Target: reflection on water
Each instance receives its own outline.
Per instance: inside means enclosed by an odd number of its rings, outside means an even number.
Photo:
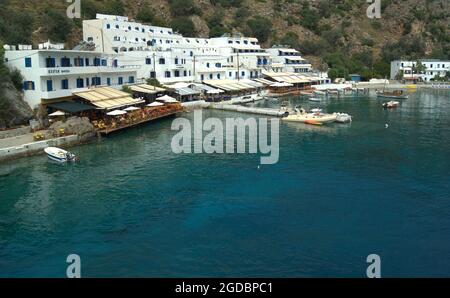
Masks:
[[[382,100],[365,97],[336,98],[313,103],[298,97],[289,99],[291,105],[309,109],[318,107],[327,112],[346,112],[354,117],[352,124],[333,124],[319,127],[296,123],[283,123],[280,127],[280,163],[258,168],[260,156],[244,154],[212,154],[175,155],[171,153],[171,118],[118,134],[71,150],[82,159],[79,164],[65,165],[50,163],[44,155],[10,162],[0,165],[0,276],[64,276],[66,255],[77,252],[82,258],[84,276],[274,276],[288,277],[309,276],[364,276],[367,255],[376,252],[382,256],[384,276],[448,276],[450,245],[448,237],[450,227],[449,144],[450,104],[448,92],[427,92],[419,91],[403,102],[398,110],[387,111],[381,108]],[[204,112],[204,117],[251,117],[251,115],[209,110]],[[282,101],[266,100],[251,105],[277,108]]]

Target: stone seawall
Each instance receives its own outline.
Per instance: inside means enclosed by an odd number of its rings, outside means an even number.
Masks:
[[[80,138],[79,136],[75,135],[71,135],[58,138],[25,144],[23,145],[0,149],[0,162],[3,161],[16,159],[45,153],[43,152],[44,149],[48,147],[60,147],[65,148],[81,144],[86,142],[90,139],[94,137],[94,135],[87,137]]]

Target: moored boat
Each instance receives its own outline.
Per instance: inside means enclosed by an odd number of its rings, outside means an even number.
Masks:
[[[306,112],[302,110],[302,111],[295,113],[290,113],[288,117],[282,118],[282,120],[292,122],[300,122],[308,124],[319,125],[327,123],[335,122],[337,118],[337,114],[325,114],[320,111],[318,111],[310,113],[306,113]]]
[[[336,113],[336,114],[337,115],[336,122],[341,123],[347,123],[352,122],[352,116],[348,114],[344,113]]]
[[[388,109],[396,108],[400,106],[400,102],[396,101],[391,101],[383,104],[383,108]]]
[[[312,97],[308,99],[309,101],[316,102],[320,102],[321,100],[321,99],[313,97]]]
[[[53,147],[49,147],[43,150],[45,151],[45,152],[50,160],[51,160],[64,163],[67,162],[75,162],[77,158],[76,157],[75,155],[65,150],[59,148]]]
[[[377,97],[382,98],[402,99],[407,99],[410,97],[402,90],[396,90],[392,92],[382,91],[377,91]]]

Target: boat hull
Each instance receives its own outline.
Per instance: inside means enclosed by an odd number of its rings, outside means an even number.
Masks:
[[[325,114],[321,115],[313,114],[303,114],[305,115],[299,114],[301,115],[290,115],[282,119],[283,121],[294,122],[298,122],[312,124],[319,125],[316,123],[320,123],[322,124],[335,122],[337,118],[337,114]]]

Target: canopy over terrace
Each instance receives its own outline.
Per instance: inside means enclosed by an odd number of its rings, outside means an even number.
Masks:
[[[140,104],[144,102],[144,100],[137,99],[131,98],[130,94],[114,89],[110,87],[101,87],[86,91],[73,93],[75,95],[83,99],[99,109],[106,110],[111,110],[133,105]]]
[[[136,85],[130,86],[130,89],[135,92],[149,94],[155,94],[166,91],[166,89],[150,85],[146,84],[139,84],[141,85]]]
[[[245,82],[246,81],[227,80],[223,79],[225,80],[208,80],[204,81],[204,83],[215,88],[224,90],[225,91],[247,91],[258,88],[253,85],[251,85]]]
[[[305,76],[294,73],[274,72],[263,72],[263,75],[277,82],[287,83],[294,84],[309,84],[313,81]]]

